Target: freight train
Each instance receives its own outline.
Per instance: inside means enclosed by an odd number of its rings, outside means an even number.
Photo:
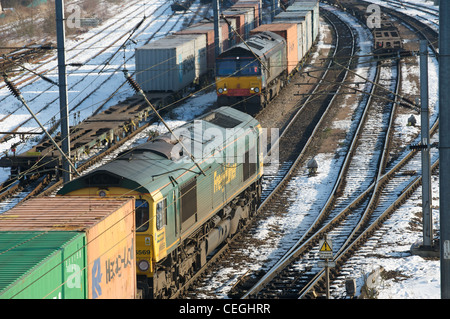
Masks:
[[[135,60],[136,68],[136,81],[147,94],[157,94],[171,92],[178,98],[192,91],[210,83],[214,79],[215,57],[215,47],[214,22],[205,19],[200,22],[188,27],[181,31],[173,33],[143,46],[136,48]],[[226,50],[230,46],[240,42],[244,39],[248,38],[250,31],[260,24],[262,5],[262,0],[239,0],[230,7],[221,11],[221,16],[228,20],[221,19],[219,27],[219,39],[220,50]]]
[[[374,54],[378,55],[391,54],[395,54],[403,52],[403,43],[398,30],[392,22],[383,14],[379,27],[375,28],[372,32],[374,39]]]
[[[216,78],[217,100],[219,106],[232,105],[247,112],[254,113],[268,104],[283,88],[290,76],[297,72],[306,58],[318,36],[319,22],[319,7],[317,1],[307,1],[297,0],[283,12],[277,14],[271,24],[261,25],[250,32],[251,36],[243,43],[236,44],[218,56],[216,62]]]
[[[255,213],[261,197],[261,179],[263,171],[263,162],[260,136],[262,132],[260,124],[251,116],[230,107],[222,107],[176,129],[173,135],[169,133],[161,135],[148,142],[123,152],[115,160],[100,167],[83,176],[69,182],[57,192],[59,196],[82,196],[98,198],[121,197],[131,196],[135,198],[136,230],[136,255],[138,287],[147,298],[167,298],[205,264],[207,257],[228,238],[237,232],[240,227]]]
[[[155,41],[136,49],[136,81],[146,93],[169,92],[176,92],[180,97],[211,82],[211,78],[215,79],[218,106],[231,106],[253,114],[275,97],[294,73],[302,66],[318,36],[319,24],[319,0],[300,0],[292,1],[285,11],[276,15],[272,23],[261,25],[262,0],[239,0],[230,7],[221,11],[221,19],[219,29],[219,42],[221,54],[216,59],[215,50],[214,24],[209,21],[204,21]]]

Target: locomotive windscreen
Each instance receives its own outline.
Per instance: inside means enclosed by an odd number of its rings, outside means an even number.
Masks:
[[[246,58],[237,59],[233,58],[234,59],[223,59],[217,60],[217,76],[256,76],[260,75],[260,70],[259,63],[256,59]]]

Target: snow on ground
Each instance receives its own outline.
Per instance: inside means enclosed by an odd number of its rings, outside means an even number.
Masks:
[[[77,109],[69,114],[70,125],[74,125],[88,117],[98,108],[102,106],[102,111],[134,94],[127,83],[124,86],[125,78],[122,71],[124,66],[132,73],[135,69],[133,54],[136,47],[141,46],[153,32],[158,31],[152,41],[163,36],[169,31],[173,32],[181,29],[185,15],[176,14],[170,21],[163,25],[171,13],[170,2],[162,0],[157,0],[146,3],[139,1],[129,1],[125,4],[111,5],[109,10],[116,13],[113,17],[100,25],[73,39],[66,39],[66,63],[84,63],[81,67],[67,66],[67,78],[69,110],[78,105]],[[28,105],[47,129],[51,126],[52,121],[59,120],[59,88],[43,80],[39,79],[24,87],[21,83],[18,87]],[[11,94],[7,88],[2,88],[0,92],[0,119],[18,107],[19,111],[5,121],[0,121],[0,131],[10,131],[19,123],[30,116],[24,106]],[[105,64],[124,42],[130,34],[127,30],[131,30],[143,19],[144,15],[148,17],[153,16],[158,18],[148,18],[134,34],[133,38],[136,43],[128,41],[124,50],[120,50],[105,68]],[[58,83],[57,61],[55,59],[46,65],[44,70],[48,70],[44,75]],[[9,152],[12,145],[20,141],[20,137],[15,137],[0,146],[0,155]],[[24,152],[32,146],[38,138],[32,138],[16,147],[16,153]],[[36,122],[32,120],[20,131],[41,131]],[[0,168],[0,180],[5,180],[9,174],[9,170]],[[20,76],[10,78],[15,83],[22,79]],[[111,48],[105,49],[113,41],[118,41]],[[33,69],[39,65],[27,65],[27,68]],[[193,8],[200,4],[198,0],[193,4]],[[44,105],[48,105],[45,110],[39,111]],[[42,72],[43,68],[35,71]],[[40,96],[36,94],[43,92]],[[187,116],[191,116],[188,111]]]
[[[408,230],[411,221],[420,210],[420,187],[411,199],[404,205],[387,221],[374,240],[367,244],[373,251],[373,257],[360,262],[354,273],[360,288],[362,280],[370,271],[381,266],[386,270],[397,272],[403,276],[382,281],[378,298],[421,298],[440,298],[440,290],[439,261],[426,260],[410,254],[409,247],[421,237],[421,230]],[[341,159],[331,154],[319,154],[315,157],[319,164],[319,170],[317,176],[308,179],[306,172],[292,180],[289,186],[290,191],[298,190],[289,208],[291,219],[277,220],[274,216],[260,225],[259,239],[264,239],[275,225],[284,229],[286,236],[283,241],[287,246],[290,234],[296,231],[304,231],[310,223],[309,211],[313,205],[321,205],[327,197],[336,178],[336,167]],[[132,91],[126,86],[121,87],[124,80],[122,73],[118,73],[80,107],[81,119],[87,117],[118,88],[118,92],[105,108],[130,95]],[[215,99],[215,93],[201,94],[189,100],[166,120],[171,127],[176,127],[193,118],[205,110]],[[122,51],[100,77],[97,69],[87,78],[69,90],[69,100],[71,105],[83,97],[84,92],[95,83],[104,79],[123,63]],[[105,59],[106,55],[101,55],[102,58],[94,59],[76,72],[69,71],[68,82],[70,87],[82,73],[91,71]],[[139,3],[125,10],[119,10],[117,17],[79,38],[78,42],[92,33],[99,32],[108,23],[114,23],[139,10]],[[40,80],[21,91],[27,101],[32,100],[36,93],[48,88],[49,84]],[[0,113],[6,114],[14,106],[19,106],[19,102],[10,96],[6,89],[1,89],[0,98],[4,99],[1,104]],[[56,98],[59,90],[53,86],[42,97],[28,104],[35,110],[43,104]],[[397,120],[397,127],[402,130],[398,133],[406,138],[417,132],[417,128],[406,126],[407,117],[403,116]],[[76,50],[76,54],[68,55],[68,62],[89,61],[94,50],[89,48],[87,51]],[[52,103],[44,113],[38,115],[43,123],[49,123],[50,119],[59,113],[59,103]],[[147,15],[162,4],[167,3],[164,8],[158,10],[162,11],[161,21],[170,13],[169,2],[159,0],[147,5],[146,10]],[[433,110],[433,116],[437,115],[437,80],[430,82],[430,106]],[[360,50],[354,54],[366,55],[371,43],[366,33],[361,30],[355,30],[363,40]],[[16,123],[27,114],[24,109],[22,113],[1,124],[0,130],[9,130]],[[433,208],[437,205],[439,196],[438,177],[433,177]],[[437,79],[438,68],[435,61],[430,58],[429,79]],[[367,78],[373,77],[373,70],[366,65],[358,69],[358,74]],[[349,118],[334,125],[351,129],[352,122]],[[105,36],[95,42],[95,47],[104,47],[109,38]],[[165,133],[165,127],[160,122],[149,129]],[[122,29],[133,27],[143,16],[139,15]],[[433,211],[436,229],[438,226],[438,208]],[[129,70],[134,70],[134,60],[130,59],[126,65]],[[135,49],[131,43],[126,50],[127,56]],[[2,170],[1,177],[7,176],[9,170]],[[68,49],[77,43],[67,41]],[[56,80],[58,74],[54,70],[52,79]],[[169,22],[161,32],[171,27]],[[25,143],[18,152],[28,147]],[[30,123],[30,129],[36,129],[35,125]],[[420,13],[407,9],[414,15]],[[406,2],[423,2],[418,0],[411,0]],[[1,148],[0,152],[5,152],[8,148]],[[155,27],[159,22],[154,20]],[[17,140],[12,140],[8,146]],[[276,257],[276,252],[270,252]],[[252,252],[257,255],[262,252]],[[416,117],[419,124],[421,119]],[[371,0],[376,3],[382,1]],[[412,72],[418,72],[415,68]],[[114,51],[117,47],[109,50]]]
[[[421,210],[421,187],[419,187],[414,194],[384,225],[360,250],[372,250],[372,257],[355,261],[354,272],[349,276],[357,279],[357,287],[360,289],[369,273],[380,267],[389,272],[398,274],[392,278],[380,281],[378,289],[378,299],[440,299],[440,260],[431,260],[411,255],[410,250],[411,245],[422,239],[421,220],[416,216]],[[436,59],[429,57],[428,64],[430,120],[431,125],[435,122],[438,112],[438,65]],[[396,134],[402,137],[407,144],[411,144],[411,137],[416,135],[420,129],[420,116],[416,116],[417,127],[406,126],[409,115],[400,115],[396,121]],[[433,197],[433,219],[435,234],[439,229],[439,211],[436,207],[439,203],[439,181],[437,176],[433,176],[432,181]],[[403,92],[418,94],[418,88],[409,81],[407,77],[403,77],[404,81],[402,88]],[[404,12],[413,16],[418,15],[428,18],[434,18],[429,15],[412,9],[405,9]],[[419,67],[407,70],[403,68],[402,72],[407,71],[411,74],[419,75]],[[419,227],[412,230],[410,223],[415,220]],[[368,1],[382,5],[387,5],[384,1],[370,0]],[[416,0],[404,1],[406,2],[425,4],[423,1]],[[417,167],[417,171],[421,171],[421,167]],[[432,7],[428,1],[427,5]]]

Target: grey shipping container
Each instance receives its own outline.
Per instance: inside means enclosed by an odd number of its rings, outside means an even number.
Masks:
[[[296,1],[290,6],[286,9],[287,12],[296,11],[312,11],[312,26],[313,42],[316,40],[319,32],[319,5],[318,1]]]
[[[193,34],[191,35],[170,35],[138,48],[136,50],[135,60],[136,64],[136,80],[145,92],[153,91],[176,92],[181,90],[189,86],[207,72],[207,45],[205,36]]]

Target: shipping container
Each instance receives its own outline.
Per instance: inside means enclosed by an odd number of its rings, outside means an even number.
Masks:
[[[282,12],[276,15],[274,19],[273,23],[280,23],[278,22],[287,23],[303,23],[303,30],[302,30],[304,37],[306,52],[312,47],[312,27],[311,25],[312,21],[311,17],[313,12],[290,12]]]
[[[259,3],[256,1],[249,1],[245,2],[239,1],[239,2],[235,4],[230,8],[243,9],[248,9],[252,11],[253,13],[253,26],[256,27],[260,25],[259,18]]]
[[[258,26],[262,24],[262,13],[263,7],[262,0],[241,0],[236,3],[243,4],[244,4],[248,2],[252,3],[256,2],[258,5]]]
[[[258,27],[252,30],[251,34],[266,31],[270,31],[275,33],[281,36],[286,40],[286,44],[287,50],[286,49],[287,57],[286,59],[287,63],[287,70],[289,74],[295,69],[298,63],[301,59],[301,56],[298,52],[298,43],[297,28],[297,24],[291,23],[292,24],[285,23],[287,24],[276,23],[278,24],[265,24]]]
[[[185,35],[170,35],[140,47],[136,49],[135,59],[136,63],[136,79],[144,91],[178,92],[188,87],[193,83],[199,80],[201,76],[205,75],[207,71],[207,44],[204,35],[187,34]]]
[[[213,72],[215,64],[215,44],[214,23],[206,23],[200,22],[185,29],[174,33],[174,35],[193,34],[203,34],[205,37],[207,45],[207,63],[208,71]],[[228,49],[228,35],[229,37],[228,25],[224,22],[220,22],[219,27],[219,42],[221,46],[221,52]]]
[[[306,31],[306,22],[303,18],[299,18],[285,19],[279,18],[274,20],[273,19],[272,24],[281,24],[292,23],[297,25],[297,38],[298,52],[299,60],[303,59],[308,50],[307,48]]]
[[[135,234],[134,198],[114,198],[58,197],[34,198],[0,215],[0,233],[10,231],[77,232],[86,236],[86,245],[87,293],[88,299],[134,299],[136,295]]]
[[[318,1],[298,1],[298,0],[286,9],[287,12],[298,11],[311,11],[312,13],[312,30],[313,42],[317,40],[319,29],[320,22],[319,21],[319,5]]]
[[[87,299],[87,283],[86,262],[87,258],[85,246],[87,241],[84,233],[51,231],[40,232],[30,231],[1,231],[0,236],[0,299]]]
[[[222,13],[223,17],[228,21],[229,27],[229,47],[231,47],[238,43],[242,41],[241,37],[243,38],[245,34],[244,35],[245,23],[245,15],[237,14],[234,12],[224,10]]]
[[[225,12],[229,13],[227,12],[234,13],[240,15],[244,15],[244,21],[245,19],[244,26],[243,30],[244,32],[244,39],[247,39],[250,33],[250,30],[254,29],[255,25],[254,14],[254,10],[251,8],[245,8],[231,7],[224,11]]]

